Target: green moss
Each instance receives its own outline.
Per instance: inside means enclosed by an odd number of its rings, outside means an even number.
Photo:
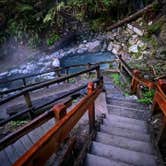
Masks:
[[[143,93],[143,98],[137,100],[141,103],[148,104],[151,104],[155,93],[155,90],[151,90],[145,89]]]
[[[60,36],[56,34],[54,34],[49,38],[47,40],[47,45],[50,46],[54,44],[54,43],[60,39]]]

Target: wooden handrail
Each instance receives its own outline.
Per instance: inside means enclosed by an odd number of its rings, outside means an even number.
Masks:
[[[159,146],[163,144],[165,142],[166,138],[166,77],[164,76],[158,79],[157,82],[151,81],[148,80],[141,77],[141,72],[138,70],[131,70],[130,68],[125,62],[122,58],[123,57],[119,56],[119,67],[120,73],[122,69],[125,69],[129,75],[131,78],[132,76],[131,87],[131,92],[137,94],[140,89],[140,85],[144,85],[144,86],[149,88],[150,89],[154,89],[155,91],[152,104],[152,113],[154,114],[158,112],[162,112],[164,114],[163,119],[163,125],[160,130],[158,135],[156,141]]]
[[[47,106],[60,100],[69,96],[71,96],[76,93],[83,89],[84,89],[88,86],[87,85],[86,83],[85,85],[83,85],[77,88],[73,89],[69,92],[62,95],[58,97],[54,98],[50,101],[37,107],[33,107],[33,110],[29,109],[23,110],[22,111],[17,113],[2,121],[0,121],[0,126],[2,126],[9,122],[9,121],[14,120],[21,116],[30,112],[30,111],[34,111],[31,113],[35,114],[36,111],[42,109],[42,108]],[[99,82],[102,82],[102,76],[101,78],[93,81],[93,83],[99,84]]]
[[[58,72],[72,68],[83,67],[87,66],[87,64],[75,64],[77,65],[73,65],[62,67],[58,68],[60,69],[50,70],[38,73],[26,75],[26,76],[17,77],[17,78],[10,79],[3,81],[3,79],[0,80],[0,84],[8,83],[13,82],[19,80],[26,79],[28,78],[37,76],[47,74],[53,72],[55,72],[60,71]],[[97,65],[111,63],[115,62],[115,60],[111,60],[113,61],[104,61],[96,63],[87,63],[90,64],[92,66]]]
[[[157,82],[151,81],[150,81],[141,77],[141,72],[138,70],[131,70],[130,68],[125,62],[122,58],[123,57],[119,56],[119,68],[121,71],[122,67],[123,67],[132,78],[131,85],[131,92],[137,94],[137,93],[140,89],[140,85],[145,85],[143,86],[150,88],[148,89],[153,89],[155,90],[155,94],[153,98],[152,109],[153,114],[160,111],[161,112],[164,114],[163,120],[164,126],[161,130],[159,135],[157,139],[157,143],[160,144],[162,144],[164,140],[165,142],[166,136],[166,81],[165,76],[160,79],[159,78]]]
[[[14,99],[18,97],[26,94],[35,90],[40,89],[44,87],[46,87],[56,83],[59,83],[74,77],[78,76],[82,74],[87,73],[91,71],[96,70],[98,74],[99,73],[100,73],[100,67],[98,66],[94,66],[88,69],[84,70],[83,71],[68,75],[68,76],[63,77],[49,81],[42,83],[39,84],[32,87],[26,88],[20,92],[17,93],[11,96],[7,97],[7,98],[0,101],[0,105],[8,102],[9,101]],[[96,75],[98,76],[100,75]]]
[[[14,132],[8,135],[0,140],[0,150],[4,149],[4,148],[18,140],[18,139],[31,131],[40,126],[49,120],[54,117],[53,111],[52,110],[48,110],[50,111],[47,111],[40,115],[36,118],[24,126],[20,128]],[[70,105],[72,104],[71,100],[65,100],[67,101],[63,103],[66,107],[72,106]]]
[[[102,85],[98,86],[95,90],[93,90],[94,88],[92,83],[88,84],[89,90],[88,95],[81,100],[71,111],[66,114],[65,109],[66,109],[64,105],[62,104],[56,105],[53,110],[54,114],[55,112],[55,118],[59,112],[59,120],[54,127],[50,129],[47,133],[34,144],[22,157],[15,162],[14,166],[20,166],[25,165],[29,166],[44,165],[45,163],[53,153],[54,153],[59,149],[60,145],[68,135],[69,133],[84,114],[87,110],[89,107],[90,114],[89,112],[90,127],[94,126],[95,125],[90,123],[94,123],[94,117],[90,117],[95,115],[91,113],[92,109],[92,104],[93,105],[95,100],[97,97],[102,91],[103,90]]]

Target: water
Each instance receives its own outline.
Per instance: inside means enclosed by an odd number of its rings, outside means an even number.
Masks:
[[[71,55],[65,56],[62,58],[60,60],[61,67],[70,66],[72,65],[85,64],[89,63],[94,64],[99,62],[108,61],[115,59],[115,57],[112,53],[108,52],[99,52],[97,53],[88,53],[80,55]],[[54,73],[47,73],[49,74],[39,76],[37,77],[32,77],[28,79],[25,80],[29,82],[39,82],[44,79],[45,80],[49,80],[55,78],[54,75]],[[19,74],[19,76],[23,76],[35,73],[40,73],[41,69],[37,64],[35,60],[34,59],[32,67],[30,67],[31,70],[34,65],[34,67],[33,72],[26,74],[14,73],[10,76],[10,80],[12,78],[17,78]],[[11,89],[22,86],[23,84],[22,80],[21,80],[6,84],[0,84],[0,90],[4,88]],[[82,70],[86,69],[86,65],[85,67],[81,67],[73,68],[69,70],[69,73],[78,72]],[[109,68],[109,64],[103,64],[99,66],[101,66],[101,69],[105,69]],[[49,59],[50,63],[51,63],[52,59]],[[49,66],[46,67],[49,68]]]
[[[61,59],[61,66],[63,67],[68,66],[81,64],[85,64],[89,63],[94,64],[99,62],[110,61],[114,59],[115,59],[115,57],[112,53],[108,52],[100,52],[96,53],[90,53],[79,55],[75,55],[64,57]],[[80,67],[78,68],[70,69],[70,72],[77,72],[83,69],[85,69],[85,67]],[[109,64],[104,64],[100,65],[101,69],[105,69],[109,68]]]

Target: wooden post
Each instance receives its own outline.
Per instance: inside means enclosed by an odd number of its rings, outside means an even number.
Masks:
[[[159,79],[158,82],[158,84],[166,95],[166,79]]]
[[[24,98],[28,108],[30,109],[29,114],[30,119],[33,119],[32,104],[32,103],[29,92],[25,92],[24,94]]]
[[[95,108],[94,103],[90,105],[88,109],[89,121],[89,132],[91,133],[95,128]],[[88,85],[88,95],[89,95],[93,94],[94,90],[94,83],[93,82],[89,82]]]
[[[69,68],[67,68],[66,70],[66,74],[68,77],[69,73]],[[69,79],[67,79],[67,83],[69,83]]]
[[[87,69],[90,69],[91,65],[89,62],[87,65]],[[88,78],[90,78],[90,72],[88,72]]]
[[[103,87],[104,82],[103,81],[103,76],[100,77],[99,86]]]
[[[26,87],[26,79],[24,78],[22,79],[24,87]]]
[[[166,137],[166,119],[164,115],[163,117],[163,122],[162,120],[163,125],[160,131],[159,135],[157,139],[157,144],[158,142],[159,148],[161,146],[164,141],[165,143]]]
[[[52,110],[54,112],[54,116],[56,120],[61,120],[66,114],[66,106],[64,104],[60,103],[60,104],[55,105]]]
[[[118,64],[118,68],[121,73],[122,71],[122,64],[120,60],[122,57],[122,55],[117,56],[119,57]]]
[[[97,76],[97,79],[100,79],[101,76],[100,71],[100,66],[97,66],[96,72]]]
[[[138,81],[135,79],[136,77],[139,78],[141,73],[139,70],[133,70],[133,76],[130,88],[131,89],[131,93],[134,93],[132,94],[137,93],[137,89],[138,87],[139,81]]]

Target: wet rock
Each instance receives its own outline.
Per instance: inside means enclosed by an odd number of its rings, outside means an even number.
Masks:
[[[136,45],[131,45],[133,46],[129,47],[129,52],[132,53],[138,53],[138,46]]]
[[[113,47],[113,43],[111,42],[110,42],[107,49],[108,51],[112,51]]]
[[[123,47],[119,44],[113,44],[113,46],[112,53],[118,55],[119,55],[122,48]]]
[[[88,42],[86,45],[86,46],[88,50],[88,52],[92,53],[100,51],[101,47],[101,41],[97,40],[93,42]]]
[[[88,48],[84,47],[85,48],[79,48],[77,51],[78,54],[82,54],[88,51]]]
[[[4,73],[0,73],[0,78],[5,76],[9,74],[9,72],[2,72]]]
[[[107,42],[105,41],[102,47],[101,51],[103,52],[107,50]]]
[[[125,99],[130,100],[137,100],[139,98],[137,96],[133,95],[129,96],[126,96]]]
[[[134,25],[128,24],[127,23],[127,28],[135,33],[140,36],[143,36],[144,32],[138,28],[133,26]]]
[[[112,40],[113,41],[115,36],[114,36],[112,32],[108,32],[106,35],[106,39],[108,40]]]

